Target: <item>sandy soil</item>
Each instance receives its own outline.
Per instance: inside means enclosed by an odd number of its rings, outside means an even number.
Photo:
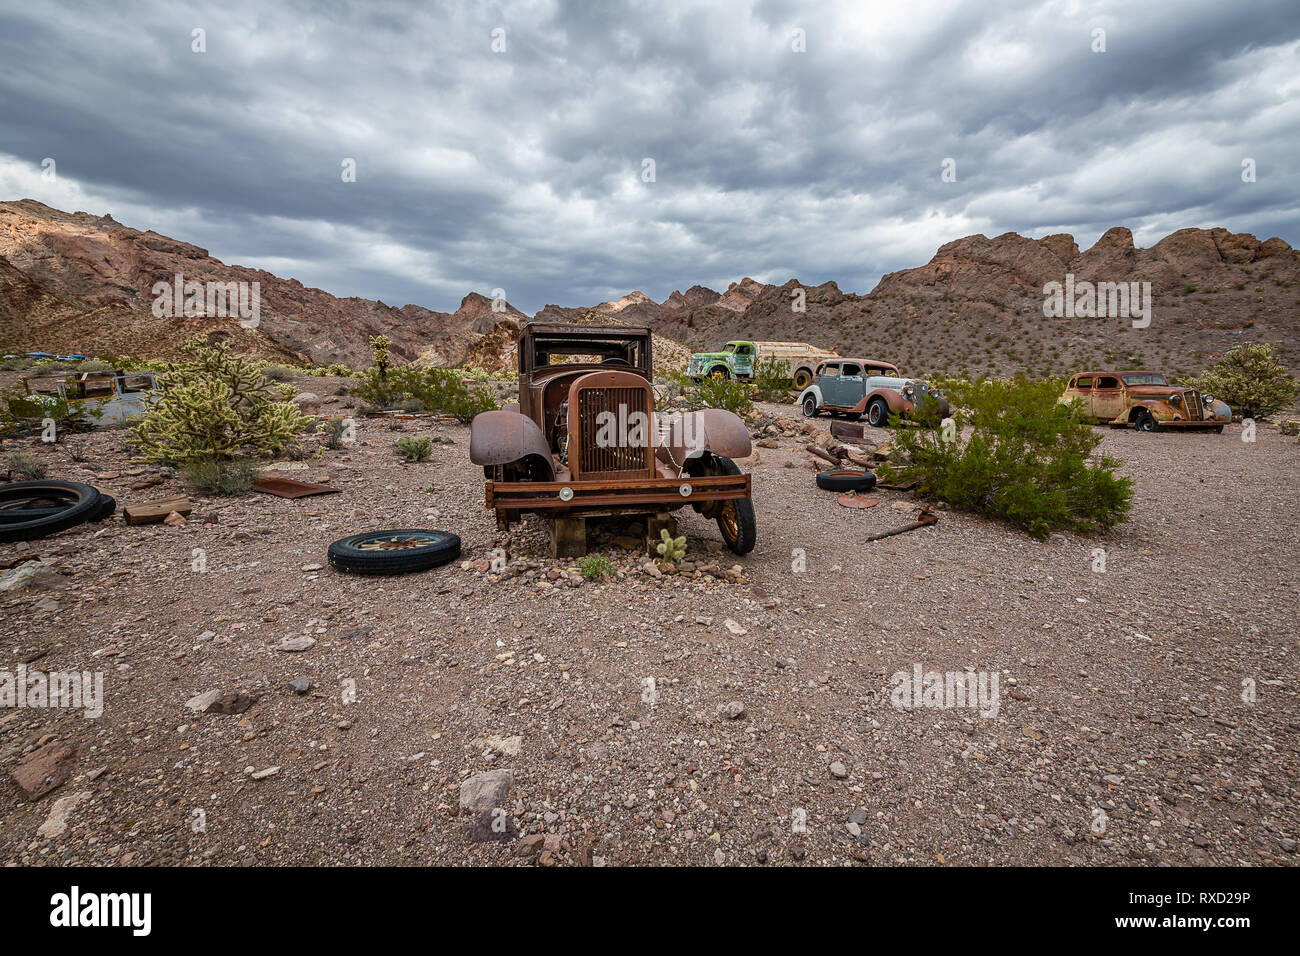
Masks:
[[[1137,481],[1133,520],[1103,538],[1055,535],[1041,544],[1000,523],[944,511],[937,526],[869,544],[864,536],[909,521],[918,503],[909,494],[880,490],[877,508],[850,511],[816,488],[797,439],[783,439],[751,461],[759,526],[757,550],[741,560],[722,552],[717,527],[687,513],[688,559],[718,568],[718,575],[649,576],[637,554],[606,546],[620,573],[611,581],[580,583],[549,557],[539,523],[500,539],[469,456],[467,426],[361,421],[357,443],[285,474],[338,485],[343,493],[293,501],[261,495],[198,500],[186,526],[85,525],[37,542],[0,545],[0,566],[35,551],[67,577],[63,587],[0,594],[0,668],[104,671],[105,709],[97,720],[62,709],[0,711],[0,859],[19,864],[862,864],[1295,864],[1300,718],[1295,679],[1300,444],[1265,426],[1246,444],[1233,425],[1223,435],[1105,432],[1103,445]],[[465,561],[417,575],[382,579],[336,574],[325,562],[327,543],[351,531],[435,526],[461,535]],[[175,480],[132,491],[156,470],[127,462],[120,430],[27,447],[48,461],[51,476],[88,481],[126,503],[182,493]],[[891,674],[975,669],[1001,681],[997,716],[966,707],[900,709],[890,704]],[[30,802],[8,776],[23,755],[52,740],[78,747],[70,780],[46,797]],[[462,781],[494,767],[513,770],[502,833],[457,806]],[[194,714],[185,702],[211,689],[257,697],[243,714]],[[443,436],[430,462],[402,466],[392,449],[400,433]],[[79,794],[61,833],[38,834],[59,798]],[[477,570],[500,543],[511,552],[507,577]],[[317,643],[300,654],[272,649],[287,635],[310,635]],[[287,687],[297,677],[312,681],[307,695]]]

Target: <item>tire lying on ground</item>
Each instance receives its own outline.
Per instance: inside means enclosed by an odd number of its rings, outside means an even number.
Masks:
[[[831,469],[820,472],[816,475],[816,482],[819,488],[838,492],[863,491],[874,488],[877,480],[875,474],[865,471],[846,469]]]
[[[95,522],[102,521],[112,516],[116,509],[116,499],[110,495],[101,494],[100,499],[100,506],[95,516],[91,520]]]
[[[439,530],[401,529],[376,531],[351,535],[335,541],[328,546],[328,558],[330,565],[340,571],[363,574],[397,574],[425,570],[453,561],[461,554],[461,540],[456,534]]]
[[[103,497],[97,489],[84,483],[56,480],[44,480],[7,483],[0,487],[0,542],[26,541],[46,536],[89,520],[98,520],[103,503]]]

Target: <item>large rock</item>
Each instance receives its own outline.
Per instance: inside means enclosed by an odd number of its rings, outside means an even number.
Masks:
[[[76,748],[68,744],[53,742],[32,752],[23,758],[11,775],[13,779],[29,800],[37,800],[59,787],[68,780],[76,762]]]
[[[502,807],[513,782],[513,769],[496,769],[479,773],[465,780],[460,787],[459,804],[462,810],[479,811]]]

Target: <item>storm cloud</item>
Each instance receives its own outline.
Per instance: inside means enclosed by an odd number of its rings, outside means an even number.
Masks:
[[[0,3],[0,199],[34,198],[59,208],[92,212],[199,244],[223,260],[266,269],[333,292],[451,311],[466,292],[503,289],[512,304],[530,313],[547,303],[586,304],[640,289],[658,300],[698,282],[718,289],[746,275],[768,282],[836,280],[845,291],[868,292],[883,273],[924,263],[941,243],[972,233],[1074,234],[1084,248],[1112,225],[1127,225],[1143,246],[1178,228],[1202,225],[1300,241],[1300,19],[1293,1],[1224,4],[1219,0],[1119,2],[655,3],[262,3],[4,3]],[[344,161],[355,161],[356,182],[343,181]],[[1253,161],[1255,182],[1242,180],[1245,160]]]

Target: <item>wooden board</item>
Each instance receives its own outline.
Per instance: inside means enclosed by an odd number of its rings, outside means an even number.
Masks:
[[[185,516],[191,514],[192,506],[188,498],[181,496],[137,504],[127,505],[122,509],[127,524],[135,525],[161,522],[173,511]]]
[[[277,496],[291,499],[313,495],[339,493],[341,489],[320,484],[316,484],[278,477],[269,477],[253,482],[251,486],[252,490]]]

